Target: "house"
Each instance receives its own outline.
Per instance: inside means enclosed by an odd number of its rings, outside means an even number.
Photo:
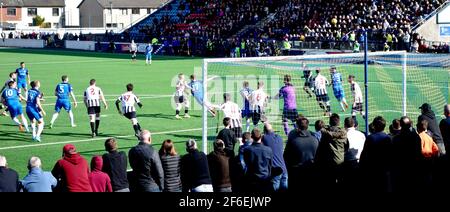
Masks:
[[[127,27],[139,20],[148,16],[170,0],[83,0],[78,6],[80,13],[80,27],[96,27],[117,28],[122,29]]]
[[[36,26],[33,20],[37,15],[45,19],[43,26],[50,28],[58,28],[63,27],[63,16],[65,4],[64,0],[0,0],[0,4],[2,5],[0,12],[1,19],[3,23],[13,25],[17,28],[24,28],[32,26]]]

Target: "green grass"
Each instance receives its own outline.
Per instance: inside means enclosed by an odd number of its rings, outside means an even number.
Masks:
[[[67,51],[16,49],[0,49],[0,75],[6,80],[9,72],[16,69],[20,61],[25,61],[33,80],[41,80],[41,91],[45,93],[44,109],[48,113],[44,120],[49,123],[53,111],[55,99],[53,95],[56,84],[60,82],[61,75],[68,75],[73,86],[78,102],[82,102],[82,94],[88,85],[90,79],[95,78],[98,86],[102,88],[110,107],[108,111],[103,109],[100,130],[101,135],[94,139],[90,139],[90,127],[84,104],[80,104],[74,111],[77,128],[70,128],[67,112],[62,111],[53,129],[44,129],[41,143],[31,142],[31,134],[20,133],[9,117],[0,117],[0,155],[6,155],[10,167],[18,171],[22,178],[27,172],[26,166],[28,158],[33,155],[41,157],[44,170],[51,170],[55,162],[60,158],[63,145],[68,142],[74,143],[81,154],[89,160],[92,156],[104,153],[104,140],[109,137],[118,137],[120,150],[126,151],[137,143],[130,121],[118,114],[115,108],[114,103],[118,96],[124,92],[126,84],[132,82],[135,87],[135,94],[140,97],[144,107],[137,111],[139,121],[142,127],[151,131],[154,144],[158,150],[163,139],[173,139],[179,153],[184,154],[184,142],[189,138],[201,140],[202,121],[200,108],[191,97],[191,104],[196,110],[191,112],[192,119],[186,120],[175,120],[171,96],[174,92],[173,81],[180,71],[188,75],[195,72],[199,77],[202,65],[202,59],[181,57],[155,57],[152,66],[146,66],[141,56],[136,63],[132,63],[128,55]],[[377,115],[384,115],[388,121],[401,116],[401,72],[399,67],[383,66],[370,66],[369,79],[369,99],[370,119]],[[448,70],[426,68],[436,74],[428,74],[420,68],[411,68],[408,74],[408,110],[414,118],[420,104],[428,100],[439,113],[442,104],[448,100]],[[238,70],[236,66],[220,64],[208,68],[211,75],[217,74],[223,77],[229,75],[233,77],[237,74],[246,75],[252,74],[257,75],[262,73],[273,76],[289,73],[293,75],[297,89],[297,97],[299,112],[311,117],[311,123],[322,116],[315,99],[308,99],[302,89],[303,85],[300,72],[287,71],[287,67],[296,65],[282,62],[275,63],[275,68],[255,66],[251,67],[240,66]],[[342,64],[338,66],[343,75],[355,74],[359,80],[363,80],[363,70],[361,65]],[[228,80],[223,85],[223,89],[234,94],[235,101],[242,102],[236,93],[240,88],[242,79]],[[209,135],[215,135],[217,118],[209,118]],[[330,97],[333,111],[339,111],[337,103],[330,89]],[[281,82],[269,82],[266,86],[276,92]],[[351,99],[348,84],[344,82],[347,101],[351,104]],[[281,131],[280,121],[274,121],[276,130]],[[217,95],[214,101],[220,104],[222,95]],[[282,105],[282,101],[273,100],[272,104]],[[347,116],[349,111],[339,114]],[[272,120],[279,119],[279,116],[274,116]],[[326,66],[316,62],[316,66]],[[363,120],[359,119],[363,130]],[[362,81],[360,88],[364,89]],[[326,71],[325,76],[330,77]]]

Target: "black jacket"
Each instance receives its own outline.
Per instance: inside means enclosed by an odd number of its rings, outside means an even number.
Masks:
[[[437,121],[435,117],[435,115],[433,111],[426,111],[428,112],[423,112],[418,118],[418,123],[423,120],[427,120],[428,122],[428,129],[426,129],[432,133],[432,137],[436,144],[438,145],[439,149],[440,155],[445,155],[446,153],[445,147],[441,132],[438,126]]]
[[[224,151],[216,150],[212,152],[206,157],[208,158],[209,168],[213,186],[215,188],[222,188],[231,187],[230,170],[230,158]]]
[[[152,146],[141,142],[138,145],[130,149],[129,154],[129,159],[130,165],[133,170],[132,173],[134,178],[135,186],[136,191],[147,191],[151,189],[159,188],[161,191],[164,190],[164,174],[159,155],[153,148]]]
[[[160,157],[164,171],[164,191],[167,192],[177,192],[181,191],[182,187],[181,186],[181,167],[180,165],[181,159],[179,155],[173,155],[175,156],[168,155],[164,155]]]
[[[20,188],[20,184],[18,178],[18,174],[15,170],[4,167],[0,167],[0,192],[19,192]]]
[[[200,185],[207,184],[212,184],[209,170],[207,157],[204,153],[197,150],[194,150],[183,156],[181,160],[181,176],[183,191],[186,192]]]
[[[236,142],[236,138],[234,132],[231,130],[227,128],[223,128],[218,134],[216,138],[217,139],[219,139],[223,141],[225,145],[225,149],[227,153],[231,153],[232,152],[234,153],[234,147]],[[231,156],[235,154],[233,154],[229,155]]]
[[[129,185],[127,177],[127,165],[128,165],[126,153],[122,151],[121,152],[113,151],[114,152],[104,154],[102,157],[103,159],[103,166],[102,171],[108,174],[111,180],[111,183],[113,191],[121,190],[122,189],[129,188]]]
[[[444,143],[446,147],[446,151],[450,151],[450,117],[446,117],[448,118],[441,120],[440,125],[439,125],[442,135]]]
[[[317,139],[313,136],[310,131],[306,130],[302,131],[298,130],[293,130],[289,133],[287,143],[285,149],[284,156],[285,162],[288,169],[313,164],[316,153],[319,143]]]

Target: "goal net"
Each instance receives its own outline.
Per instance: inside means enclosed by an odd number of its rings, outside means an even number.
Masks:
[[[340,114],[342,127],[344,118],[355,115],[359,130],[365,131],[365,120],[356,106],[348,79],[351,74],[362,91],[362,113],[366,113],[370,123],[374,117],[381,115],[387,120],[388,124],[395,118],[399,118],[404,115],[409,115],[415,120],[420,111],[418,107],[423,103],[428,102],[436,112],[440,115],[444,104],[448,102],[449,86],[449,58],[444,56],[432,55],[409,54],[405,52],[370,52],[367,61],[364,58],[364,53],[315,55],[276,57],[204,59],[202,75],[204,94],[204,98],[208,104],[217,106],[224,103],[224,93],[228,93],[231,97],[231,101],[237,103],[241,110],[245,109],[244,99],[241,94],[244,83],[248,83],[248,88],[253,91],[257,89],[258,82],[263,82],[263,89],[269,97],[264,108],[264,117],[272,126],[277,133],[285,137],[285,127],[283,123],[284,100],[283,96],[279,97],[280,88],[284,86],[285,76],[289,75],[294,90],[297,113],[308,118],[310,123],[309,130],[314,131],[314,123],[318,120],[322,120],[328,125],[327,107],[329,104],[329,112]],[[210,114],[207,107],[203,107],[203,151],[212,151],[212,143],[220,130],[225,127],[221,124],[225,114],[218,109],[216,117]],[[331,86],[326,86],[329,102],[324,100],[319,103],[316,97],[318,90],[314,88],[314,80],[310,84],[304,75],[309,71],[314,79],[317,75],[316,70],[320,70],[320,74],[327,79]],[[252,130],[255,126],[263,130],[263,124],[253,125],[251,118],[247,123],[246,117],[242,117],[242,131]],[[341,75],[342,80],[333,80],[330,71],[332,67]],[[340,81],[343,92],[342,94],[332,82]],[[349,107],[342,106],[338,98],[342,99],[343,95]],[[367,84],[365,84],[365,61],[368,65],[367,78]],[[289,131],[294,128],[293,123],[288,121]],[[365,95],[365,85],[368,89],[368,96]],[[366,103],[368,108],[366,112]]]

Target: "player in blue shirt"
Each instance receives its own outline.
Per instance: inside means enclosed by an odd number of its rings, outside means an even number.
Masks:
[[[348,105],[345,98],[345,95],[342,83],[343,82],[341,73],[338,73],[335,66],[331,66],[330,70],[331,78],[331,83],[333,90],[334,95],[339,102],[342,110],[344,113],[348,106]]]
[[[16,72],[12,72],[9,74],[9,78],[5,83],[1,90],[0,89],[0,94],[3,93],[4,90],[9,87],[8,84],[8,83],[12,81],[16,81],[17,77],[17,76]],[[8,110],[7,105],[6,107],[6,102],[4,105],[1,101],[0,104],[0,109],[6,108],[5,109],[1,114],[3,116],[8,116],[7,112]]]
[[[20,67],[16,69],[17,79],[17,87],[19,91],[19,93],[21,93],[21,89],[23,88],[25,92],[25,96],[27,96],[27,84],[30,84],[30,79],[29,70],[25,67],[25,63],[24,62],[20,62]]]
[[[42,98],[42,94],[39,90],[40,86],[40,82],[38,81],[32,81],[30,84],[32,88],[28,91],[27,101],[26,108],[26,112],[28,117],[31,122],[32,132],[32,140],[35,141],[40,142],[41,140],[40,136],[41,136],[44,126],[44,122],[43,118],[46,114],[43,108],[40,103],[40,102]],[[38,126],[37,127],[37,132],[36,129],[36,121]]]
[[[11,118],[19,127],[19,130],[23,132],[25,127],[26,131],[29,132],[28,123],[26,119],[23,114],[22,107],[20,100],[25,100],[25,98],[19,93],[17,89],[17,85],[15,81],[10,81],[8,84],[8,88],[4,90],[1,96],[1,101],[5,103],[7,106],[9,110]],[[22,123],[18,120],[17,116],[21,116]]]
[[[73,113],[71,109],[71,104],[70,97],[71,97],[73,101],[74,107],[77,107],[77,103],[71,84],[68,83],[69,79],[68,76],[65,75],[61,77],[62,81],[62,82],[57,85],[55,91],[55,95],[57,98],[55,106],[55,112],[52,117],[50,124],[50,128],[52,128],[54,123],[56,120],[61,110],[61,108],[63,108],[68,112],[72,128],[77,126],[74,123],[74,117]]]
[[[146,61],[147,66],[149,63],[151,66],[152,61],[152,57],[153,47],[151,43],[149,43],[145,49]]]
[[[196,80],[196,79],[195,75],[191,75],[190,78],[191,81],[188,84],[188,88],[191,89],[191,92],[193,96],[200,105],[207,107],[209,113],[210,112],[214,117],[216,114],[214,108],[207,100],[205,101],[204,102],[203,95],[203,82],[201,81]]]

